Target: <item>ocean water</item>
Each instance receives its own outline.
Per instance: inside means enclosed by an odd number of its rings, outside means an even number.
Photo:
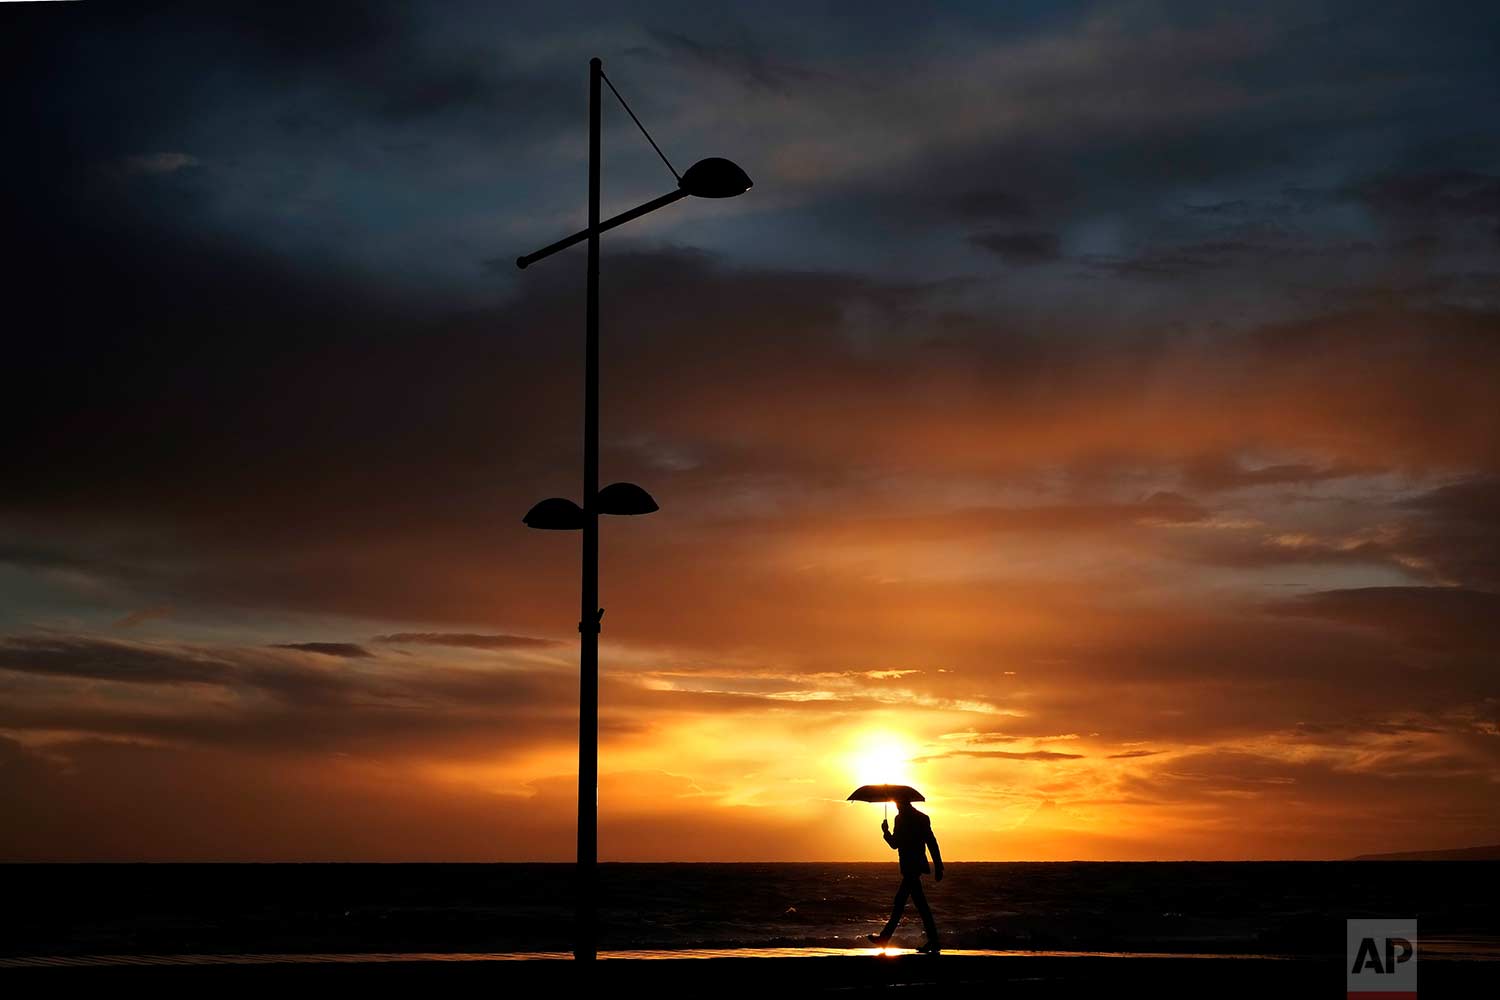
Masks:
[[[312,953],[474,953],[567,951],[572,936],[572,867],[564,864],[144,864],[0,865],[4,888],[0,955]],[[1345,920],[1352,917],[1416,917],[1425,952],[1500,956],[1500,862],[1356,862],[954,863],[941,884],[923,879],[946,948],[968,949],[1323,955],[1343,953]],[[602,945],[606,949],[797,948],[861,947],[861,936],[882,926],[899,880],[895,863],[607,864],[600,866]],[[911,946],[923,939],[920,921],[910,906],[893,943]]]

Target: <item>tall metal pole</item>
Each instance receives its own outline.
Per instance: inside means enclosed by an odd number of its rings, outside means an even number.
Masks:
[[[598,636],[600,628],[598,601],[598,442],[599,398],[598,311],[600,182],[600,107],[601,59],[593,58],[590,63],[589,145],[589,183],[586,320],[583,508],[584,512],[580,632],[580,703],[576,888],[576,929],[575,960],[595,960],[597,952],[596,897],[597,873],[598,763]]]

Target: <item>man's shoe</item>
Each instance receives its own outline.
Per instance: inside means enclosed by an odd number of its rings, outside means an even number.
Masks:
[[[883,947],[887,945],[889,941],[889,936],[875,933],[871,933],[866,935],[867,940],[878,947]]]
[[[935,940],[927,940],[915,949],[916,952],[936,955],[940,953],[940,944]]]

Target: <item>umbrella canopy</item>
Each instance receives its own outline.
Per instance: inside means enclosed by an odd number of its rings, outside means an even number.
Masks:
[[[849,795],[847,801],[873,802],[925,802],[925,797],[912,787],[904,785],[878,784],[862,786]]]

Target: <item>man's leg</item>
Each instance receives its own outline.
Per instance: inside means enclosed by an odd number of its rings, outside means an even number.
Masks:
[[[911,877],[912,886],[910,892],[911,897],[917,908],[922,919],[929,945],[937,943],[937,933],[932,913],[927,901],[919,877]]]
[[[906,903],[911,891],[911,883],[915,880],[905,875],[894,899],[892,914],[888,923],[879,936],[883,939],[888,939],[894,932],[903,914]]]

